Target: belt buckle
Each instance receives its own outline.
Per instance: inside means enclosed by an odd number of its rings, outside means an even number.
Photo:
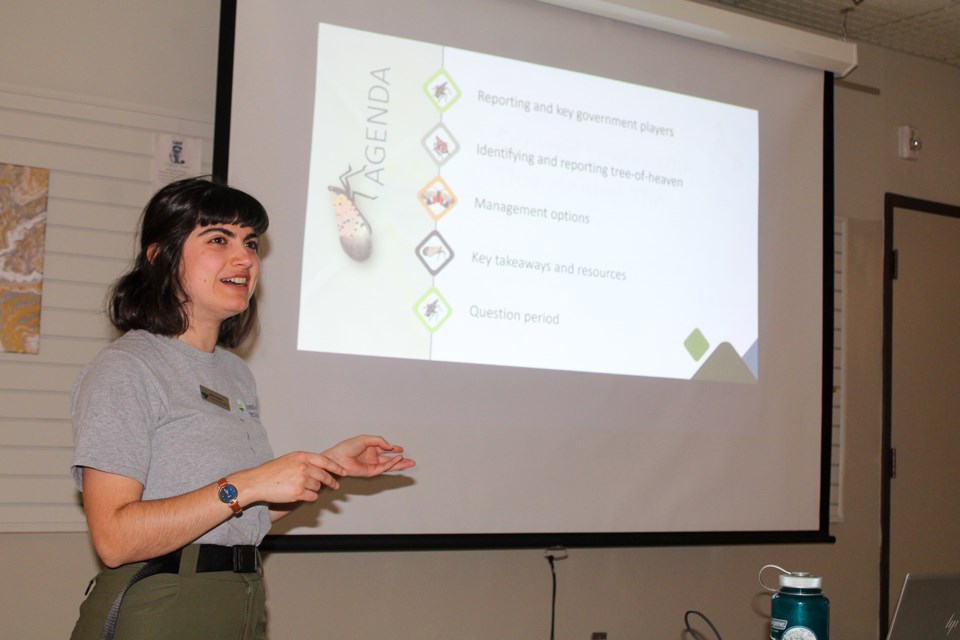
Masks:
[[[252,545],[238,545],[233,547],[233,572],[238,573],[252,573],[258,571],[258,560],[257,547]]]

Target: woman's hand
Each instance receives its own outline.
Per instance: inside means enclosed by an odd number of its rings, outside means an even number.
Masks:
[[[415,466],[415,461],[403,456],[403,447],[391,444],[379,436],[360,435],[340,442],[321,454],[317,454],[337,467],[324,467],[328,472],[337,476],[372,477],[390,471],[401,471]],[[287,515],[299,504],[284,500],[273,501],[270,511],[271,518],[274,522]],[[308,493],[307,501],[315,501],[318,493],[322,487],[318,487],[312,496]],[[340,486],[333,477],[334,484],[327,482],[322,483],[335,489]],[[311,489],[312,485],[305,488]]]
[[[276,458],[257,467],[238,472],[230,476],[230,481],[236,486],[241,497],[246,496],[248,501],[278,504],[316,501],[319,493],[324,486],[334,489],[340,488],[337,477],[347,475],[347,469],[329,456],[325,454],[298,451]]]
[[[392,444],[380,436],[360,435],[340,442],[323,453],[344,468],[346,476],[359,477],[372,477],[390,471],[401,471],[415,466],[415,461],[402,455],[404,450],[401,446]]]

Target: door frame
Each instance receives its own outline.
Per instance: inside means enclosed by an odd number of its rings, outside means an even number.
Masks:
[[[880,638],[885,639],[888,631],[890,612],[890,538],[891,516],[891,483],[893,467],[892,442],[892,360],[893,338],[892,332],[893,308],[893,283],[896,266],[894,239],[894,209],[906,209],[920,213],[946,216],[960,219],[960,207],[896,194],[887,192],[884,198],[883,297],[882,416],[881,469],[881,498],[880,513],[881,525],[879,622]]]

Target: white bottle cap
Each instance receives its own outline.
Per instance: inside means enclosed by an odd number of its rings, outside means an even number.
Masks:
[[[779,583],[780,587],[796,588],[803,589],[822,589],[822,577],[818,576],[812,576],[808,573],[800,572],[794,572],[789,574],[781,574],[779,577]]]

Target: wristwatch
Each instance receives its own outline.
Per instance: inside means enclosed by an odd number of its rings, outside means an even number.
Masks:
[[[238,502],[238,492],[235,486],[229,483],[226,478],[221,478],[218,482],[217,490],[220,501],[230,506],[233,511],[235,516],[239,516],[242,512],[242,508]]]

